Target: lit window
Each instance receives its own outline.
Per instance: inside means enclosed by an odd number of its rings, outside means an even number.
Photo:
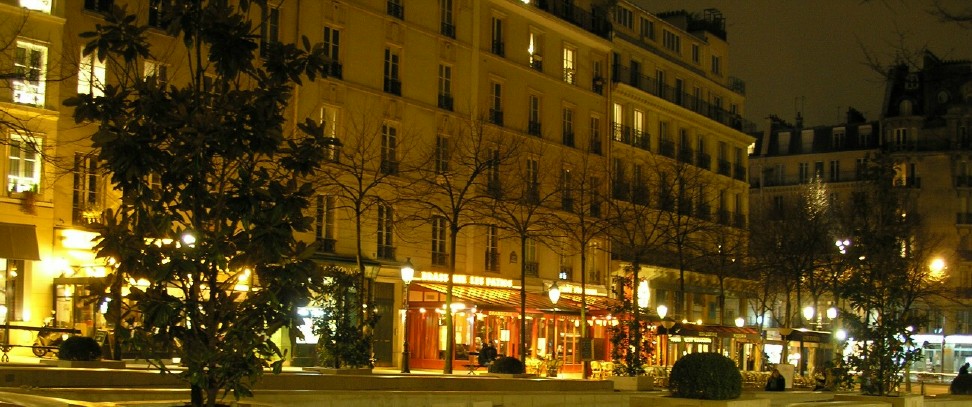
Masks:
[[[51,11],[51,6],[52,0],[20,0],[20,6],[27,9],[31,10],[44,12],[49,14]]]
[[[155,80],[160,84],[164,84],[168,82],[168,66],[164,64],[154,61],[145,61],[143,75],[146,80]]]
[[[45,102],[45,89],[47,48],[39,45],[18,41],[14,63],[17,79],[13,80],[13,102],[38,106],[43,106]]]
[[[103,91],[105,82],[106,72],[105,63],[97,58],[93,52],[86,56],[82,55],[79,64],[78,85],[77,90],[79,94],[85,93],[96,97],[104,95]]]
[[[40,151],[41,145],[40,140],[32,138],[29,139],[20,135],[14,135],[9,142],[8,175],[8,191],[14,193],[20,193],[28,191],[38,192],[40,183],[41,171]]]
[[[563,62],[564,74],[563,80],[570,84],[574,84],[576,79],[575,65],[576,51],[573,49],[568,47],[564,47],[564,58]]]

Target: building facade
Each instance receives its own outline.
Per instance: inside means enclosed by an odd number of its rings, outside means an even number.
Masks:
[[[635,202],[639,194],[659,212],[674,211],[659,199],[671,188],[655,184],[665,168],[692,168],[691,219],[739,231],[747,227],[747,124],[742,119],[744,84],[729,75],[729,50],[723,17],[711,9],[701,16],[682,13],[654,14],[624,1],[608,8],[598,1],[326,0],[317,2],[280,2],[250,11],[261,41],[297,42],[303,36],[323,43],[331,60],[328,78],[300,87],[288,109],[294,124],[306,117],[318,120],[341,147],[334,157],[359,158],[379,165],[359,168],[376,186],[367,193],[384,201],[356,217],[347,191],[334,186],[352,183],[353,169],[322,183],[312,213],[315,229],[299,238],[319,244],[317,259],[323,264],[354,266],[359,239],[375,308],[383,317],[376,328],[375,356],[379,365],[396,365],[407,331],[412,367],[441,367],[447,356],[463,363],[482,341],[496,341],[501,354],[517,355],[524,346],[531,357],[559,357],[567,370],[580,369],[582,332],[593,339],[592,359],[608,359],[612,275],[623,274],[630,263],[615,255],[607,235],[578,241],[563,233],[517,233],[513,219],[476,219],[460,232],[455,254],[448,248],[447,222],[435,216],[414,220],[424,206],[399,197],[408,179],[442,176],[471,137],[488,135],[497,151],[518,146],[487,181],[526,186],[526,203],[563,219],[606,218],[593,196]],[[89,150],[93,127],[75,124],[63,100],[79,93],[97,93],[119,73],[95,58],[83,55],[80,33],[91,30],[118,1],[2,0],[0,12],[23,25],[6,24],[4,30],[17,46],[6,51],[4,69],[18,73],[0,102],[10,125],[6,130],[8,192],[0,201],[0,231],[9,230],[11,245],[0,248],[6,271],[4,295],[7,323],[37,326],[52,312],[57,325],[92,335],[110,328],[101,314],[103,302],[86,299],[84,294],[106,274],[106,259],[95,259],[90,224],[117,199]],[[679,318],[714,325],[747,313],[742,282],[735,287],[724,310],[719,310],[706,265],[688,268],[689,306]],[[679,272],[670,261],[643,264],[641,273],[651,288],[651,308],[672,303]],[[175,40],[163,31],[166,2],[130,2],[128,10],[153,28],[146,33],[158,50]],[[175,82],[188,80],[179,55],[160,55],[144,63],[143,76]],[[457,353],[445,356],[443,312],[455,312]],[[277,339],[294,354],[294,363],[308,363],[313,343],[294,343],[286,331]],[[528,291],[527,343],[520,343],[519,287]],[[456,257],[454,304],[445,304],[444,287],[450,255]],[[414,265],[417,275],[406,291],[398,271],[407,262]],[[551,304],[545,293],[555,281],[565,295],[560,304]],[[10,343],[31,343],[29,331],[10,333]],[[688,351],[715,349],[715,341],[701,342]],[[588,294],[582,320],[580,292]]]

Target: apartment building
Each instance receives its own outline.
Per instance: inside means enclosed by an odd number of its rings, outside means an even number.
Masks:
[[[318,119],[336,143],[335,158],[371,154],[386,181],[369,193],[393,198],[424,167],[433,180],[454,164],[447,159],[472,137],[488,135],[497,151],[516,145],[503,167],[490,169],[487,190],[493,181],[527,186],[527,205],[541,202],[545,212],[601,217],[601,206],[582,194],[658,205],[658,210],[674,210],[657,199],[667,188],[650,186],[661,168],[688,165],[700,179],[692,193],[691,217],[738,230],[747,227],[747,124],[741,119],[745,86],[729,74],[729,52],[723,17],[711,9],[701,17],[683,13],[655,14],[623,1],[608,9],[597,1],[488,0],[325,0],[317,2],[271,2],[272,7],[250,11],[262,41],[296,42],[303,36],[324,44],[332,61],[328,77],[299,88],[289,109],[289,117]],[[316,227],[299,238],[319,244],[319,263],[353,266],[359,237],[376,310],[383,316],[375,330],[375,355],[379,365],[395,365],[402,349],[404,321],[408,321],[412,367],[440,368],[446,356],[464,361],[482,339],[497,341],[500,353],[517,354],[523,346],[534,356],[556,353],[568,370],[580,369],[580,324],[586,323],[594,340],[593,358],[606,359],[612,274],[625,273],[626,260],[612,254],[610,238],[596,237],[582,244],[554,232],[522,239],[502,220],[483,219],[461,231],[455,253],[449,253],[446,222],[433,216],[414,222],[422,206],[412,201],[391,199],[364,214],[359,235],[347,196],[324,184],[311,214]],[[118,73],[95,58],[82,57],[80,33],[93,29],[113,5],[126,3],[150,29],[146,34],[159,51],[174,39],[161,30],[167,2],[2,0],[0,12],[23,25],[5,24],[6,35],[17,40],[3,63],[24,75],[6,80],[11,90],[0,97],[4,112],[22,126],[6,128],[8,192],[0,201],[0,243],[6,274],[3,298],[8,322],[38,326],[52,311],[59,326],[81,329],[87,335],[109,328],[99,302],[84,299],[85,292],[105,274],[106,260],[95,258],[89,225],[117,199],[89,152],[93,128],[76,125],[61,101],[79,92],[97,92]],[[725,311],[719,311],[704,270],[689,269],[692,307],[678,317],[718,324],[726,316],[747,315],[742,294],[732,294]],[[652,290],[652,306],[670,304],[679,274],[670,262],[641,265]],[[181,57],[161,52],[143,67],[143,75],[174,82],[187,80]],[[443,312],[456,312],[456,355],[445,355]],[[307,363],[313,339],[293,344],[287,331],[276,338],[294,353],[294,364]],[[520,344],[519,287],[528,291],[528,343]],[[456,255],[454,304],[444,304],[449,256]],[[407,262],[415,266],[416,278],[405,292],[398,270]],[[565,297],[556,307],[545,295],[555,281]],[[699,334],[695,350],[707,350],[701,325],[683,332]],[[579,316],[581,291],[587,293],[586,321]],[[11,342],[30,343],[27,332]]]
[[[967,305],[972,279],[969,257],[968,163],[970,146],[968,132],[970,111],[967,105],[970,61],[944,61],[930,52],[925,52],[921,67],[895,66],[888,73],[887,88],[880,119],[867,122],[857,110],[849,109],[846,122],[837,125],[804,127],[798,118],[796,125],[772,117],[767,130],[759,134],[750,160],[752,168],[750,175],[752,205],[783,206],[782,202],[797,195],[802,186],[817,176],[825,183],[832,202],[838,204],[851,200],[855,182],[861,180],[867,158],[879,152],[890,153],[896,162],[895,186],[909,189],[914,200],[915,210],[930,233],[941,238],[940,251],[936,256],[944,260],[944,272],[952,289],[951,298],[929,309],[929,322],[915,334],[915,341],[923,345],[925,359],[914,364],[913,370],[941,372],[954,372],[972,356],[972,351],[966,343],[970,329],[970,312]]]

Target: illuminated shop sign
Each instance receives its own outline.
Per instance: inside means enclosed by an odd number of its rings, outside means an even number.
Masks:
[[[501,278],[480,276],[472,276],[460,274],[453,274],[453,284],[504,288],[513,288],[513,280]],[[447,283],[449,274],[437,272],[421,272],[416,279],[417,281]]]

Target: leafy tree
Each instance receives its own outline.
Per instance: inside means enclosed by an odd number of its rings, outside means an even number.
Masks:
[[[250,396],[252,384],[268,366],[279,372],[283,362],[281,350],[269,338],[282,327],[297,333],[296,304],[306,302],[319,277],[310,258],[313,248],[295,240],[294,231],[308,231],[311,222],[304,215],[314,191],[309,181],[324,160],[327,142],[318,124],[309,120],[298,126],[299,132],[286,127],[285,109],[292,99],[294,87],[323,74],[326,63],[321,45],[268,43],[261,63],[256,57],[258,45],[248,14],[252,1],[176,1],[167,18],[172,47],[182,48],[180,53],[166,48],[163,54],[156,54],[136,16],[117,6],[93,32],[84,33],[84,52],[122,68],[100,97],[82,93],[64,103],[74,108],[75,121],[98,125],[92,139],[99,158],[110,172],[112,185],[122,196],[117,208],[107,211],[99,228],[98,256],[116,260],[114,279],[148,280],[147,288],[133,287],[129,297],[142,316],[137,331],[154,338],[176,341],[185,370],[173,372],[159,362],[162,372],[176,375],[190,386],[192,406],[213,405],[231,391],[234,397]],[[142,77],[140,69],[147,60],[157,60],[170,54],[187,75],[168,83],[154,76]],[[247,291],[237,288],[247,282]]]
[[[322,306],[324,313],[321,317],[315,318],[313,323],[314,333],[319,336],[318,345],[318,365],[335,368],[351,367],[355,368],[372,366],[372,330],[380,317],[373,313],[366,316],[366,320],[360,322],[360,292],[362,288],[362,281],[356,273],[334,266],[326,266],[322,273],[324,280],[320,289],[314,297],[314,303]]]
[[[843,214],[846,229],[852,231],[846,259],[850,267],[840,293],[851,308],[842,312],[842,321],[857,342],[857,352],[847,360],[853,368],[862,373],[861,391],[866,394],[886,395],[895,391],[902,379],[901,372],[921,356],[921,349],[912,345],[912,330],[924,321],[919,309],[923,302],[944,293],[943,277],[929,267],[930,261],[939,249],[940,237],[928,232],[914,211],[914,200],[909,189],[894,186],[896,161],[888,155],[880,154],[868,165],[866,179],[855,193],[847,212]]]

